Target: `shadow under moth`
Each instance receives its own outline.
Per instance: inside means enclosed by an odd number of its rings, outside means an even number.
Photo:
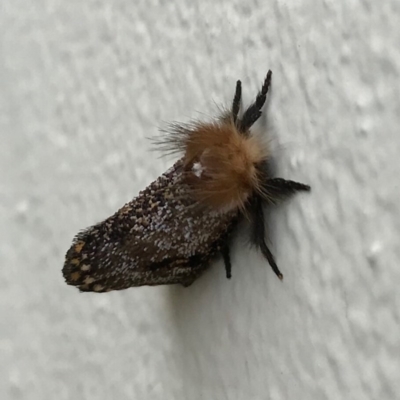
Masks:
[[[246,110],[241,111],[241,82],[237,81],[235,93],[231,107],[216,119],[209,122],[195,122],[187,124],[172,124],[159,143],[165,151],[182,153],[182,157],[167,171],[112,216],[101,222],[78,233],[67,253],[62,271],[67,284],[78,287],[80,291],[105,292],[143,285],[181,284],[188,287],[208,268],[213,258],[220,254],[223,258],[227,278],[231,278],[230,239],[241,218],[246,217],[251,221],[251,241],[261,252],[279,279],[283,277],[265,241],[264,205],[282,200],[299,191],[310,191],[310,186],[300,183],[270,176],[268,169],[269,149],[262,139],[249,130],[260,117],[271,81],[272,72],[269,71],[255,100]]]

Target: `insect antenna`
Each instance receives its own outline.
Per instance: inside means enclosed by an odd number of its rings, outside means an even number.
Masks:
[[[241,82],[239,79],[236,84],[236,88],[234,97],[232,105],[232,114],[233,122],[236,124],[237,119],[241,104],[241,92],[242,94],[241,86]]]
[[[272,70],[269,70],[263,84],[261,90],[258,94],[254,103],[248,107],[246,111],[245,111],[241,120],[240,127],[240,131],[244,133],[259,119],[262,113],[261,109],[265,103],[267,94],[270,86],[272,74]]]

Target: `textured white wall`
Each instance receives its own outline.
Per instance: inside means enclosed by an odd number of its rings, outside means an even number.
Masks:
[[[73,0],[2,0],[0,7],[0,168],[1,174],[0,197],[0,399],[184,399],[308,399],[399,399],[400,387],[400,264],[400,183],[400,116],[400,3],[396,1],[241,1]],[[221,261],[189,289],[175,287],[141,288],[101,295],[83,294],[64,284],[61,272],[64,255],[76,231],[110,215],[168,167],[172,160],[158,159],[146,137],[154,136],[164,120],[183,120],[214,112],[214,103],[230,103],[236,79],[242,79],[246,99],[250,101],[269,67],[273,70],[273,86],[264,123],[277,148],[279,175],[312,184],[312,194],[298,196],[289,203],[272,211],[269,226],[271,244],[286,279],[281,284],[257,252],[247,248],[243,234],[236,242],[233,254],[233,280],[226,281]]]

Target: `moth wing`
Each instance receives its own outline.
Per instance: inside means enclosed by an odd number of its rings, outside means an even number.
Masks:
[[[111,217],[77,235],[66,256],[63,273],[67,283],[78,287],[82,291],[91,291],[100,292],[123,289],[136,286],[180,283],[188,287],[208,267],[210,260],[219,249],[228,232],[233,216],[229,213],[222,215],[199,207],[190,195],[190,189],[183,181],[182,162],[177,162],[174,166]]]

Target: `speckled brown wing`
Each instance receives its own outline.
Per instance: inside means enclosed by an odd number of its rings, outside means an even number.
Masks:
[[[237,216],[237,211],[222,214],[197,205],[190,193],[190,188],[183,180],[182,162],[178,161],[175,165],[116,213],[104,221],[78,234],[66,255],[63,274],[68,284],[76,286],[82,291],[102,292],[123,289],[136,286],[170,284],[179,283],[187,287],[208,268],[211,259],[225,242],[231,232]]]

